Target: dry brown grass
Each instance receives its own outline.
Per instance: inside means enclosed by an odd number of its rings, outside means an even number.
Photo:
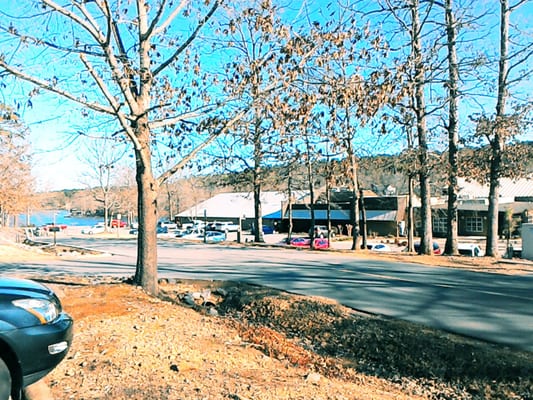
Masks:
[[[415,324],[359,314],[330,300],[294,295],[263,287],[230,282],[184,281],[161,284],[163,300],[151,298],[139,289],[127,284],[90,284],[86,281],[77,286],[69,277],[68,285],[59,282],[52,285],[59,294],[67,311],[72,314],[76,322],[74,342],[68,356],[47,379],[56,399],[396,399],[530,399],[533,392],[533,354],[488,344],[422,327]],[[205,306],[185,306],[182,300],[186,293],[209,291],[215,293],[222,287],[225,294],[210,298],[221,316],[209,316]]]
[[[232,317],[209,317],[195,309],[149,297],[137,288],[124,284],[76,285],[52,284],[60,294],[65,308],[76,319],[74,342],[66,359],[46,379],[55,399],[254,399],[412,399],[423,398],[385,379],[353,373],[351,379],[315,373],[314,364],[309,361],[311,357],[317,360],[321,358],[287,338],[285,334],[265,327],[246,328]],[[194,288],[199,291],[207,282],[186,283],[165,286],[166,290],[176,293]],[[307,353],[309,359],[302,358]]]

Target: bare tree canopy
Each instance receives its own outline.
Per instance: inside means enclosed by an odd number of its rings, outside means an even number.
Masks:
[[[160,184],[186,163],[228,125],[224,118],[216,119],[213,113],[217,108],[210,96],[208,78],[200,69],[201,49],[193,47],[199,34],[204,29],[219,6],[219,1],[191,2],[185,1],[173,2],[163,1],[155,5],[146,0],[125,3],[105,0],[87,2],[75,0],[59,3],[52,0],[45,0],[38,2],[24,2],[5,14],[0,27],[5,40],[0,58],[0,67],[12,75],[33,85],[28,101],[42,90],[54,93],[79,105],[81,116],[108,115],[116,126],[117,135],[124,135],[131,142],[135,156],[140,226],[137,267],[135,280],[151,293],[157,293],[157,261],[156,244],[157,196]],[[173,151],[174,162],[157,177],[154,172],[152,155],[154,147],[164,141]]]
[[[359,162],[362,153],[405,154],[403,170],[408,176],[410,194],[417,190],[421,198],[419,233],[422,253],[432,254],[431,180],[434,166],[446,159],[439,155],[449,150],[449,191],[453,195],[458,169],[458,150],[471,130],[484,139],[476,150],[487,144],[493,149],[486,163],[494,172],[484,175],[496,189],[507,144],[528,128],[517,116],[532,108],[529,91],[521,89],[521,99],[510,94],[532,76],[531,57],[533,45],[528,36],[517,35],[519,25],[508,21],[527,1],[500,0],[502,23],[496,23],[484,9],[491,2],[402,0],[309,2],[288,5],[274,0],[243,2],[172,0],[21,0],[0,5],[0,83],[20,96],[12,100],[16,107],[32,107],[37,96],[54,96],[74,106],[67,112],[85,128],[72,130],[75,136],[104,131],[135,164],[139,226],[137,267],[134,281],[153,294],[158,293],[156,228],[161,191],[167,190],[169,209],[179,196],[166,185],[171,177],[197,161],[196,169],[214,171],[218,166],[205,150],[216,143],[224,166],[245,170],[256,199],[255,216],[256,240],[261,241],[261,205],[259,200],[267,166],[304,162],[316,163],[332,150],[345,165],[343,180],[354,191],[353,226],[358,228]],[[484,40],[492,39],[500,26],[500,50],[486,49]],[[453,218],[455,197],[451,196],[449,213]],[[450,240],[449,253],[455,253],[455,236]],[[482,37],[475,37],[476,29],[483,24]],[[413,177],[418,176],[418,189],[413,188]],[[509,115],[512,97],[515,114]]]

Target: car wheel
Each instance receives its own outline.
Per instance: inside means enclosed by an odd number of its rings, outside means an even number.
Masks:
[[[8,367],[0,357],[0,400],[7,400],[10,398],[12,387],[11,389],[12,382],[10,372]]]

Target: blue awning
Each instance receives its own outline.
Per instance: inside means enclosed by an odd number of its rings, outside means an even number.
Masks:
[[[335,220],[341,220],[350,221],[350,210],[330,210],[330,219]],[[309,209],[303,210],[293,210],[292,215],[293,219],[302,219],[311,220],[311,213]],[[316,220],[327,220],[327,210],[315,210],[314,214]],[[288,218],[288,212],[285,213],[285,218]]]

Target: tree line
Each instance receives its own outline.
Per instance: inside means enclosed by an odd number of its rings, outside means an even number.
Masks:
[[[9,226],[11,222],[11,218],[26,212],[27,208],[31,206],[34,191],[33,182],[31,175],[31,151],[27,137],[27,128],[23,123],[20,117],[11,107],[0,103],[0,168],[2,172],[0,176],[0,226]]]
[[[74,134],[102,138],[134,159],[139,221],[138,254],[135,281],[151,293],[158,293],[156,227],[159,196],[172,176],[223,171],[247,171],[255,201],[256,242],[262,240],[260,195],[265,183],[265,167],[281,167],[289,193],[303,164],[309,189],[314,188],[313,166],[319,160],[337,160],[342,167],[340,175],[328,174],[328,185],[337,179],[347,183],[355,199],[359,199],[361,158],[374,153],[398,154],[402,160],[393,167],[409,179],[408,192],[421,194],[421,253],[431,254],[431,171],[444,160],[434,155],[446,151],[446,178],[448,186],[448,236],[445,250],[449,255],[457,252],[457,179],[465,165],[472,178],[490,183],[488,255],[497,256],[498,190],[500,177],[524,172],[504,167],[506,160],[521,164],[513,146],[528,129],[531,110],[530,83],[532,42],[513,20],[527,0],[500,0],[498,9],[485,9],[477,1],[381,0],[370,2],[333,1],[324,7],[320,2],[303,2],[299,8],[268,0],[246,2],[204,1],[152,2],[141,0],[124,5],[112,0],[81,1],[73,0],[61,5],[52,0],[22,1],[15,10],[0,7],[4,17],[0,23],[3,47],[0,57],[0,76],[3,82],[21,82],[29,96],[13,98],[14,108],[30,104],[33,98],[44,93],[57,95],[77,106],[84,128],[76,127]],[[459,160],[458,148],[476,145],[479,149],[470,160]],[[353,216],[359,215],[359,201],[353,201]],[[110,164],[102,161],[102,178]],[[359,222],[354,216],[353,226],[357,229]],[[412,216],[409,240],[412,244]],[[358,247],[354,236],[353,251]]]

